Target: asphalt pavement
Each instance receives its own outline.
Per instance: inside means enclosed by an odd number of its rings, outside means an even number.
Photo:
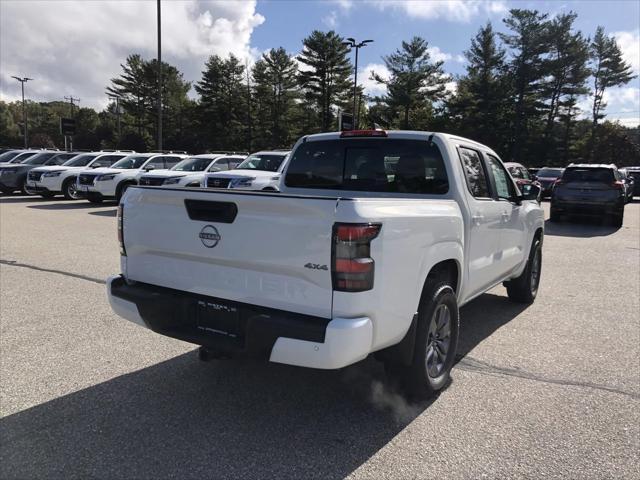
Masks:
[[[120,271],[114,206],[16,196],[0,197],[0,479],[86,479],[195,478],[289,479],[521,478],[640,479],[640,202],[628,204],[622,229],[590,223],[546,224],[541,288],[536,303],[527,307],[509,302],[503,287],[496,288],[461,309],[461,348],[449,388],[431,402],[409,403],[386,387],[382,367],[371,358],[341,371],[320,371],[241,360],[199,362],[195,346],[160,336],[123,320],[111,312],[106,299],[104,278]]]

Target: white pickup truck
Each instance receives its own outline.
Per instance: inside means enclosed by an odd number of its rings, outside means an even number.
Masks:
[[[122,274],[107,279],[108,298],[114,311],[122,317],[159,333],[200,345],[201,359],[244,353],[261,356],[277,363],[334,370],[356,362],[375,352],[391,377],[412,394],[425,396],[446,386],[455,357],[459,324],[458,308],[503,281],[512,300],[529,303],[535,299],[540,281],[544,219],[538,202],[539,186],[526,185],[521,192],[494,151],[470,140],[442,133],[366,130],[304,136],[294,147],[280,183],[280,193],[202,189],[130,187],[119,206],[118,219]]]

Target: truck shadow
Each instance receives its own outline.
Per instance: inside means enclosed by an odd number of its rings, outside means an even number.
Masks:
[[[343,479],[387,444],[437,399],[412,405],[383,386],[383,367],[371,358],[340,371],[323,371],[238,360],[202,363],[194,351],[64,396],[1,419],[0,478],[306,478]],[[463,310],[461,356],[465,355],[476,345],[519,313],[522,307],[505,308],[508,302],[497,295],[485,295]]]
[[[110,206],[109,204],[97,204],[91,203],[85,200],[68,200],[60,199],[60,201],[52,201],[49,203],[38,205],[29,205],[28,208],[47,210],[69,210],[92,209]]]
[[[599,219],[593,219],[586,217],[573,217],[566,218],[561,222],[552,222],[548,220],[545,221],[545,235],[556,236],[573,237],[586,238],[611,235],[617,232],[619,228],[606,223]]]

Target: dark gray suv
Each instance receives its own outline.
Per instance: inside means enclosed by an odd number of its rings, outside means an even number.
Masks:
[[[599,216],[612,221],[615,226],[622,226],[626,199],[625,187],[621,175],[615,165],[579,164],[571,164],[565,170],[559,180],[555,183],[552,193],[550,211],[550,221],[558,221],[562,215],[578,215]]]

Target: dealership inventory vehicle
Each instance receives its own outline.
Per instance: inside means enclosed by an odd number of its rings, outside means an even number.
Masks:
[[[543,211],[536,200],[540,188],[530,183],[520,191],[496,154],[487,147],[470,140],[442,133],[368,130],[304,136],[294,148],[280,184],[281,193],[211,189],[131,187],[117,210],[122,273],[107,280],[108,297],[114,311],[124,318],[162,334],[201,345],[200,354],[203,359],[235,353],[260,356],[279,363],[325,369],[340,368],[359,361],[375,352],[391,376],[412,394],[427,395],[446,386],[455,357],[459,325],[457,308],[503,281],[512,300],[533,303],[539,286],[544,225]]]
[[[546,198],[551,196],[554,186],[555,182],[563,175],[564,168],[547,167],[543,167],[536,173],[536,178],[542,188],[542,198]]]
[[[106,199],[114,199],[119,202],[121,197],[129,186],[137,184],[136,176],[141,172],[147,172],[153,170],[159,170],[163,171],[173,167],[187,156],[180,154],[136,153],[124,157],[109,167],[84,170],[78,172],[77,190],[79,195],[94,203],[99,203]]]
[[[624,209],[626,201],[626,194],[625,185],[619,172],[615,165],[595,164],[571,164],[565,169],[563,174],[556,182],[552,194],[550,209],[550,221],[559,221],[565,215],[598,216],[605,220],[610,220],[614,225],[619,227],[623,225]]]
[[[170,186],[193,187],[200,187],[206,172],[213,172],[227,170],[235,168],[239,165],[246,156],[241,154],[223,153],[215,154],[202,154],[188,157],[168,171],[158,172],[152,172],[148,174],[139,175],[139,185],[145,185],[158,186],[163,185]]]
[[[225,171],[210,173],[206,175],[202,185],[211,188],[229,188],[254,190],[277,191],[282,172],[286,165],[286,160],[290,152],[289,150],[280,150],[276,151],[262,151],[252,154],[248,157],[233,171]]]
[[[518,186],[521,187],[524,185],[531,183],[534,183],[541,187],[541,185],[532,175],[527,168],[522,165],[518,163],[512,162],[506,162],[505,166],[508,170]]]
[[[74,152],[46,151],[41,151],[19,163],[11,163],[0,166],[0,191],[6,194],[19,190],[25,193],[31,193],[26,185],[28,172],[33,169],[41,166],[52,165],[60,165],[78,154]]]
[[[624,184],[626,200],[627,203],[632,201],[634,195],[636,180],[634,176],[630,174],[629,170],[624,168],[619,170],[619,174],[620,172],[621,179]]]
[[[44,150],[17,150],[19,151],[14,151],[4,152],[7,156],[3,158],[0,158],[0,165],[13,164],[18,164],[23,162],[32,156],[43,151]]]
[[[35,168],[29,172],[26,186],[30,192],[39,194],[44,198],[50,198],[61,193],[67,199],[76,199],[80,198],[77,193],[76,186],[77,175],[80,170],[88,167],[92,168],[107,167],[124,157],[128,155],[128,153],[114,151],[112,152],[95,152],[83,153],[76,156],[59,166],[48,166]]]
[[[625,170],[627,170],[627,174],[634,179],[634,186],[632,196],[640,196],[640,167],[629,167]]]

